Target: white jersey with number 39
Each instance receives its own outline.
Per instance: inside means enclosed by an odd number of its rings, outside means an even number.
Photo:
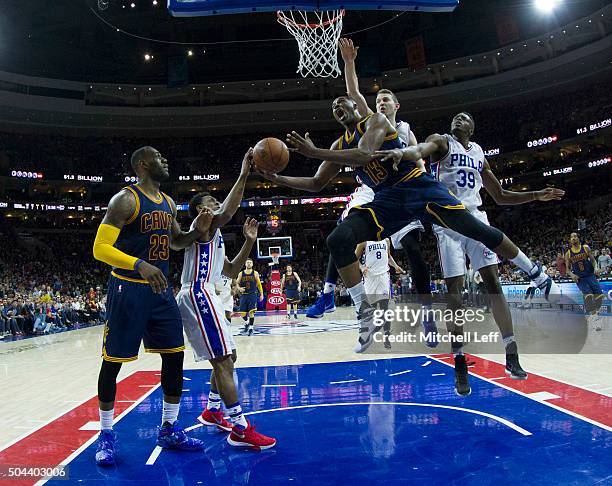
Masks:
[[[444,136],[448,139],[449,152],[439,161],[432,164],[432,172],[437,180],[441,181],[463,204],[469,210],[475,209],[482,204],[480,193],[482,186],[482,179],[481,174],[484,167],[485,157],[482,148],[476,143],[470,142],[467,149],[453,137],[448,134]]]

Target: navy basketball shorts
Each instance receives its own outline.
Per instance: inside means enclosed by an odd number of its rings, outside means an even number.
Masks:
[[[300,302],[300,300],[299,293],[295,290],[291,290],[289,289],[285,292],[287,303],[292,304],[296,304]]]
[[[257,305],[259,296],[259,294],[255,293],[250,293],[246,294],[241,294],[240,299],[239,312],[244,315],[249,314],[253,315],[257,309]]]
[[[398,232],[414,220],[426,221],[435,224],[446,226],[444,222],[444,213],[449,210],[465,210],[463,204],[441,183],[428,174],[424,173],[419,176],[410,180],[378,190],[372,202],[353,208],[352,211],[359,210],[370,212],[377,227],[377,236],[379,241]]]
[[[577,285],[580,291],[585,295],[591,294],[598,295],[603,294],[601,286],[595,275],[591,275],[586,277],[579,277]]]
[[[107,320],[105,325],[102,352],[102,358],[107,361],[116,362],[125,362],[137,359],[141,342],[144,342],[145,352],[158,353],[171,353],[180,352],[185,349],[181,316],[171,287],[161,294],[155,294],[149,284],[130,281],[111,276],[109,280],[107,299]]]

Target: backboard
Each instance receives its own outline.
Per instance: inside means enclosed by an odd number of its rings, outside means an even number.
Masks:
[[[457,6],[460,0],[392,0],[377,2],[358,0],[337,1],[329,0],[299,0],[292,2],[285,0],[276,1],[269,0],[168,0],[168,10],[174,16],[182,16],[186,17],[261,12],[269,12],[299,10],[304,11],[361,10],[384,10],[434,12],[452,12]]]
[[[257,241],[257,259],[271,259],[271,253],[276,251],[280,252],[280,258],[293,258],[292,238],[287,236],[285,237],[280,237],[258,238]]]

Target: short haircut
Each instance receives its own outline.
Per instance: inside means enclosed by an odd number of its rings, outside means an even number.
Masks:
[[[146,152],[151,148],[147,146],[143,146],[134,151],[131,157],[131,166],[135,173],[136,172],[136,168],[141,161],[145,158]]]
[[[465,115],[471,120],[473,125],[475,126],[475,122],[474,118],[470,113],[466,111],[462,111],[461,113]]]
[[[377,96],[380,94],[386,94],[390,95],[396,104],[400,104],[399,103],[397,96],[390,90],[386,89],[381,89],[377,91]]]
[[[189,216],[193,219],[197,217],[198,213],[197,206],[201,204],[204,199],[208,196],[210,196],[210,192],[203,191],[193,196],[189,202],[188,208],[188,212]]]

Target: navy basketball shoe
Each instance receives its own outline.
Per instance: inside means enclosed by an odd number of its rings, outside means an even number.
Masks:
[[[173,424],[166,422],[160,427],[157,439],[157,445],[165,449],[192,451],[202,450],[204,447],[204,442],[198,439],[192,438],[187,436],[182,428],[178,427],[178,421]]]

